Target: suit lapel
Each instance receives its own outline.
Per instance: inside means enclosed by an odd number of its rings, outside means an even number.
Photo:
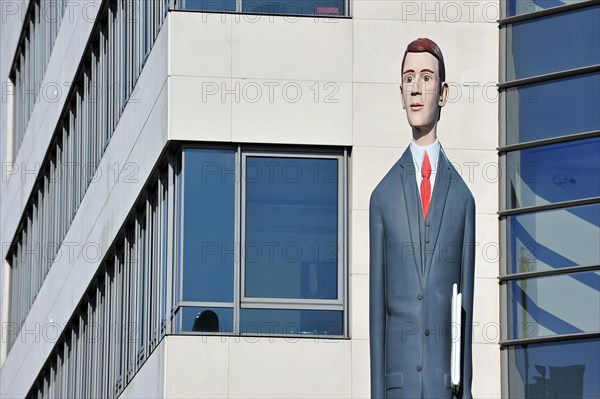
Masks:
[[[421,250],[419,228],[419,218],[420,214],[419,209],[421,206],[418,202],[418,194],[416,190],[415,166],[410,148],[407,148],[398,162],[402,175],[402,184],[409,230],[410,231],[412,250],[419,279],[419,283],[422,283],[421,279],[422,271]]]
[[[425,243],[427,254],[425,269],[425,279],[427,279],[434,254],[439,233],[447,196],[451,181],[452,176],[451,171],[451,166],[441,147],[440,149],[438,163],[434,187],[433,189],[432,198],[425,222],[426,234],[429,238],[429,242]]]

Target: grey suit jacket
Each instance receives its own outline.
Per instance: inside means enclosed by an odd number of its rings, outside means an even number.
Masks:
[[[441,150],[432,196],[426,220],[422,220],[421,204],[415,177],[415,167],[409,147],[373,191],[370,202],[370,322],[371,394],[373,398],[471,398],[472,360],[471,352],[475,241],[475,206],[473,196],[462,179]],[[461,363],[461,388],[455,396],[450,387],[450,356],[452,335],[451,316],[452,283],[457,283],[463,298]]]

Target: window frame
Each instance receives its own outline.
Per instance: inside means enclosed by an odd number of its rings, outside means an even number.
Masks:
[[[273,13],[263,12],[259,13],[243,11],[243,3],[251,0],[236,0],[235,3],[236,7],[235,11],[215,10],[209,10],[187,9],[187,0],[173,0],[168,2],[168,8],[172,10],[179,10],[189,12],[212,12],[230,14],[239,14],[263,16],[270,15],[286,17],[300,17],[323,18],[348,18],[352,17],[351,2],[350,0],[342,0],[344,10],[340,15],[318,14],[316,12],[313,14],[282,13]]]
[[[329,148],[305,146],[267,146],[253,145],[183,144],[180,151],[181,167],[181,190],[178,205],[180,209],[178,232],[179,238],[175,243],[183,254],[185,211],[185,149],[233,150],[235,162],[235,184],[234,249],[233,292],[233,302],[183,301],[184,262],[182,255],[178,260],[176,269],[179,276],[178,284],[174,286],[178,293],[174,309],[176,327],[173,332],[178,334],[191,335],[238,335],[251,336],[256,334],[241,332],[240,313],[241,309],[306,310],[342,311],[342,335],[327,335],[326,338],[350,338],[348,316],[348,203],[347,183],[348,179],[348,148],[333,147]],[[338,181],[338,217],[337,236],[338,240],[337,257],[337,299],[267,298],[246,297],[244,292],[245,262],[242,255],[245,241],[245,180],[242,173],[248,156],[310,159],[333,159],[338,161],[337,177]],[[183,331],[183,307],[225,308],[233,309],[233,332],[213,332]],[[284,335],[307,338],[312,338],[316,336],[299,333]],[[278,334],[259,334],[260,335],[277,336]]]
[[[245,294],[245,280],[246,268],[244,255],[240,257],[240,304],[242,308],[247,308],[308,309],[306,305],[318,305],[317,310],[343,310],[343,296],[344,292],[343,281],[343,246],[338,243],[337,254],[337,261],[338,265],[337,270],[337,299],[310,299],[254,297],[247,297]],[[343,186],[344,182],[340,178],[340,172],[343,159],[343,156],[335,156],[296,153],[257,151],[249,151],[242,154],[242,170],[246,170],[247,158],[252,157],[285,158],[312,159],[334,159],[338,161],[338,210],[337,214],[338,220],[337,234],[339,238],[343,236],[343,209],[340,199],[343,199]],[[240,241],[241,248],[245,248],[246,238],[246,179],[241,175],[241,191],[240,206],[241,210],[240,227],[241,228]]]

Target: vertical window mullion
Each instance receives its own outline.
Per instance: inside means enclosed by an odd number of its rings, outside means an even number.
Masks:
[[[82,111],[83,115],[82,122],[82,150],[80,166],[77,171],[81,175],[80,188],[81,192],[80,193],[79,202],[81,203],[86,190],[87,190],[87,170],[90,160],[89,156],[91,143],[90,115],[89,111],[90,95],[89,91],[91,79],[91,71],[90,67],[86,67],[84,74],[84,86],[82,92],[83,93],[82,100]]]
[[[164,312],[163,319],[165,334],[171,333],[171,317],[173,304],[172,299],[174,283],[173,272],[175,262],[176,248],[177,244],[176,235],[174,231],[176,227],[175,219],[176,205],[175,207],[176,177],[177,173],[176,166],[176,157],[172,152],[168,152],[168,162],[166,166],[167,201],[166,234],[167,243],[166,272],[166,276],[164,308]]]
[[[157,289],[158,288],[157,273],[159,263],[158,254],[158,250],[160,243],[158,240],[158,227],[156,221],[158,203],[157,199],[158,195],[158,183],[152,190],[152,199],[150,213],[152,224],[152,263],[151,261],[152,266],[150,270],[152,274],[152,297],[150,300],[151,307],[150,308],[152,325],[151,346],[150,350],[153,350],[156,345],[157,337],[157,306],[159,293]]]
[[[114,266],[119,268],[116,271],[117,292],[116,315],[116,320],[118,321],[117,338],[116,346],[114,351],[116,367],[114,393],[116,397],[120,391],[119,386],[122,379],[123,371],[123,351],[126,323],[123,316],[124,298],[124,254],[126,243],[125,241],[123,249],[122,248],[119,255],[118,264]]]
[[[106,84],[110,85],[109,90],[110,95],[109,108],[110,119],[109,120],[109,137],[112,137],[115,125],[115,111],[117,104],[116,95],[119,83],[118,80],[118,76],[116,73],[117,60],[115,56],[115,48],[117,44],[117,22],[118,6],[116,3],[111,3],[111,16],[109,19],[110,23],[108,32],[109,52],[109,60],[107,64],[109,69],[109,80]]]
[[[136,363],[138,367],[140,366],[139,361],[141,357],[146,358],[144,354],[145,342],[145,321],[147,317],[147,313],[145,304],[146,298],[145,282],[146,262],[144,258],[145,242],[145,237],[147,233],[147,228],[141,230],[140,234],[139,245],[137,249],[138,259],[140,266],[137,277],[138,281],[138,302],[139,312],[137,322],[138,340],[136,350]]]
[[[83,376],[82,393],[82,397],[88,398],[91,396],[89,392],[90,386],[91,386],[89,378],[91,365],[92,361],[90,354],[90,328],[89,330],[90,322],[90,300],[89,295],[86,295],[84,305],[82,309],[82,313],[84,322],[82,323],[83,333],[83,354],[84,356],[82,366]]]
[[[108,266],[107,263],[103,264],[105,270],[102,273],[101,282],[101,288],[99,293],[101,304],[101,311],[99,315],[99,328],[101,333],[100,338],[100,345],[98,351],[99,358],[98,377],[98,382],[97,397],[105,398],[108,396],[105,387],[107,378],[108,362],[107,358],[108,352],[108,330],[110,327],[110,322],[107,317],[108,309],[108,304],[107,300],[108,288],[107,274],[106,270]]]
[[[145,338],[142,344],[146,353],[150,353],[151,349],[149,343],[151,339],[151,321],[152,317],[150,309],[151,307],[151,297],[152,293],[151,280],[151,269],[153,260],[151,254],[152,247],[151,238],[153,233],[151,221],[151,199],[152,191],[150,190],[148,196],[146,199],[146,210],[145,214],[146,234],[144,237],[144,255],[145,271],[144,279],[145,293],[146,293],[144,301],[145,313],[144,327],[145,335],[144,333]]]
[[[159,219],[160,239],[159,239],[161,251],[160,258],[159,276],[160,280],[159,285],[160,290],[157,313],[158,325],[158,340],[162,340],[164,325],[164,306],[166,295],[165,289],[166,277],[165,272],[166,270],[167,244],[168,237],[166,235],[166,206],[167,204],[164,169],[161,169],[159,176],[159,187],[160,193],[159,212],[160,210]]]
[[[122,0],[119,7],[120,11],[119,40],[120,45],[119,48],[119,60],[118,65],[120,76],[120,88],[119,106],[117,112],[117,114],[120,120],[124,106],[126,94],[126,87],[128,83],[126,77],[126,72],[125,68],[127,63],[126,58],[127,43],[126,42],[126,0]]]
[[[97,357],[96,353],[97,345],[97,339],[96,330],[97,322],[96,318],[97,308],[97,287],[94,287],[89,295],[88,314],[88,337],[87,341],[88,349],[88,380],[87,397],[95,397],[96,382],[95,375],[97,364]],[[97,280],[93,285],[97,286]]]
[[[40,8],[40,4],[39,0],[36,0],[35,5],[35,19],[34,23],[35,35],[35,51],[33,61],[36,67],[35,70],[35,86],[34,103],[37,99],[37,95],[39,92],[38,87],[41,86],[42,81],[42,74],[43,66],[45,66],[45,60],[42,56],[42,42],[41,29]]]
[[[90,80],[89,67],[86,67],[83,74],[83,86],[81,92],[82,93],[81,100],[81,131],[82,135],[81,148],[81,156],[77,172],[80,177],[80,193],[78,199],[79,205],[81,204],[86,187],[85,184],[86,176],[85,169],[89,161],[87,155],[88,155],[89,141],[89,132],[88,128],[89,120],[88,110],[87,106],[89,97],[88,98],[89,82]]]
[[[128,338],[128,331],[129,327],[128,312],[129,282],[128,275],[130,268],[129,246],[130,242],[128,233],[124,245],[121,275],[121,293],[120,298],[121,316],[121,350],[119,354],[120,372],[120,378],[118,384],[118,393],[120,394],[124,385],[126,384],[127,376],[127,360]],[[131,232],[130,227],[126,231]]]
[[[148,342],[150,334],[150,275],[150,263],[148,255],[148,248],[150,245],[149,237],[151,233],[150,226],[148,222],[147,199],[146,197],[144,200],[144,209],[139,217],[144,226],[144,233],[142,237],[142,246],[140,250],[141,257],[140,261],[142,262],[144,270],[143,276],[144,296],[144,319],[142,328],[143,330],[143,341],[139,343],[142,350],[147,358],[149,353],[148,348]]]
[[[140,263],[138,248],[140,244],[140,237],[142,229],[139,223],[139,219],[136,218],[135,227],[136,225],[136,231],[134,245],[132,252],[133,259],[132,264],[132,269],[130,278],[131,290],[129,297],[132,299],[129,307],[131,312],[130,321],[130,335],[137,338],[130,342],[129,355],[129,375],[128,381],[131,381],[137,369],[137,347],[136,343],[138,339],[137,334],[138,329],[137,324],[139,310],[138,291],[138,275],[142,266]]]
[[[75,385],[74,396],[77,397],[82,397],[81,392],[81,342],[82,344],[81,335],[81,319],[79,314],[76,314],[77,322],[75,326],[74,332],[75,336],[74,343],[75,350],[74,363],[74,387]]]
[[[242,146],[238,144],[235,154],[235,197],[234,202],[235,206],[234,225],[234,244],[236,247],[234,253],[237,254],[237,259],[234,260],[234,290],[233,329],[233,334],[240,334],[240,321],[241,285],[242,273],[241,269],[242,265],[242,230],[243,226],[242,219],[242,192],[244,185],[242,182]]]
[[[101,296],[102,284],[101,278],[99,279],[95,292],[96,297],[93,329],[94,335],[93,345],[94,351],[93,353],[94,359],[93,382],[92,397],[101,397],[100,391],[101,371],[104,366],[102,359],[102,347],[103,343],[102,339],[103,323],[102,325],[103,307],[103,301]]]
[[[105,349],[106,371],[105,381],[103,385],[103,392],[102,397],[109,398],[113,398],[114,376],[114,369],[115,362],[114,358],[115,316],[115,290],[114,292],[115,283],[114,279],[115,263],[116,256],[113,255],[110,260],[105,273],[106,289],[106,308],[105,319],[107,322],[105,325],[107,329],[106,332],[106,345]]]
[[[66,397],[74,397],[74,387],[75,383],[74,376],[74,369],[73,365],[74,361],[74,348],[73,329],[74,328],[70,327],[67,334],[68,345],[67,346],[67,372],[66,379],[67,383],[66,388]]]

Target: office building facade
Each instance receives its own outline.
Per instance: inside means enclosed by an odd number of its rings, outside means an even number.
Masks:
[[[450,95],[437,130],[443,147],[476,199],[476,270],[473,327],[474,396],[547,397],[557,393],[594,398],[600,391],[593,377],[598,374],[600,277],[598,189],[600,67],[597,2],[491,1],[470,2],[306,1],[85,0],[26,0],[2,3],[1,48],[2,101],[0,126],[2,167],[0,240],[2,244],[0,390],[2,397],[369,397],[368,279],[368,207],[370,192],[408,146],[411,136],[401,105],[399,68],[405,46],[416,37],[432,37],[444,51]],[[448,339],[449,332],[440,328],[425,339]],[[568,36],[558,28],[564,23],[578,27]],[[564,93],[580,98],[563,109]],[[445,248],[439,256],[454,256],[453,248]],[[409,333],[425,334],[419,325]]]

